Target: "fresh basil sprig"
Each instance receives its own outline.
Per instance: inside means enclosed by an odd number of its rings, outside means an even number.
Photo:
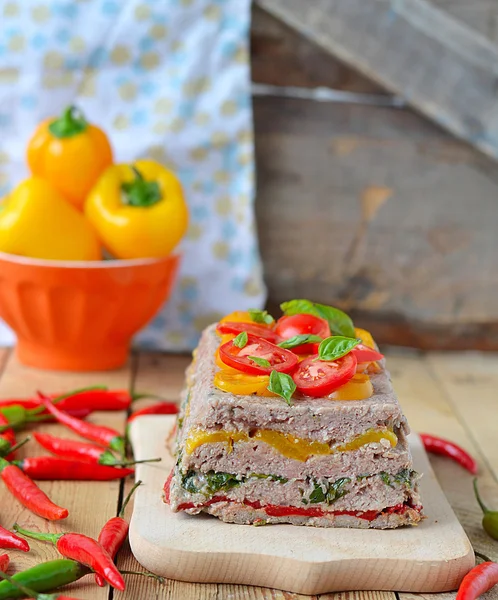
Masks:
[[[271,363],[266,359],[260,357],[254,356],[248,356],[247,358],[253,362],[261,367],[266,368],[271,368]]]
[[[248,341],[248,337],[247,332],[244,331],[240,333],[233,339],[233,345],[241,349],[245,347],[247,345]]]
[[[332,336],[322,341],[320,344],[318,352],[318,359],[326,361],[334,361],[346,355],[356,346],[360,343],[360,340],[342,336]]]
[[[270,375],[269,385],[267,389],[285,399],[288,405],[292,405],[291,399],[296,389],[296,384],[290,375],[273,370]]]
[[[325,319],[329,324],[330,329],[332,333],[348,337],[354,337],[355,333],[353,321],[346,313],[337,308],[309,301],[305,299],[295,299],[281,304],[280,306],[284,314],[288,316],[298,314],[310,314]]]
[[[263,324],[270,325],[274,322],[274,318],[265,310],[253,309],[249,309],[248,312],[250,317],[253,322]]]
[[[322,337],[312,334],[300,334],[292,337],[279,343],[278,346],[285,349],[291,349],[298,346],[309,343],[317,343],[322,341]]]

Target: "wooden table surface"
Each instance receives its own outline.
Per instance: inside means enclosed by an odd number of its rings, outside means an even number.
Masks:
[[[479,462],[481,490],[488,505],[498,509],[498,427],[498,358],[497,354],[449,353],[420,353],[397,351],[388,352],[388,363],[395,387],[413,431],[433,433],[457,442],[474,455]],[[39,371],[21,366],[11,352],[0,349],[0,398],[30,396],[38,389],[48,392],[58,392],[91,385],[104,384],[114,388],[126,388],[133,384],[136,390],[155,393],[172,400],[178,399],[189,357],[146,353],[132,356],[127,367],[119,371],[100,374],[80,374]],[[0,524],[9,528],[15,521],[27,528],[53,532],[76,531],[95,537],[106,520],[117,514],[124,493],[133,483],[128,480],[125,485],[119,482],[41,482],[40,486],[58,504],[68,508],[71,516],[63,522],[49,523],[33,515],[13,500],[4,488],[0,488]],[[409,600],[414,594],[387,592],[348,592],[309,597],[271,589],[232,585],[205,585],[168,581],[163,585],[147,578],[126,575],[127,591],[123,593],[97,587],[90,576],[71,586],[71,595],[83,599],[148,600],[299,600],[315,599],[326,600]],[[432,457],[431,462],[447,496],[476,550],[498,561],[498,542],[491,540],[481,529],[481,511],[473,497],[471,476],[452,461],[439,457]],[[48,544],[32,541],[30,554],[12,551],[10,573],[27,568],[38,562],[58,558],[57,551]],[[95,413],[89,420],[124,430],[126,418],[125,413]],[[132,556],[128,546],[117,556],[120,569],[137,570],[141,567]],[[58,425],[43,425],[40,429],[67,437],[76,437]],[[23,451],[31,455],[43,453],[33,440]],[[498,600],[498,588],[483,596],[486,600]],[[434,595],[434,599],[450,600],[454,598],[454,593]],[[142,406],[151,401],[141,400]],[[131,517],[131,506],[126,513]]]

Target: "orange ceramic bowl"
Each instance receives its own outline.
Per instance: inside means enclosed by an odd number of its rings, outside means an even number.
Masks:
[[[112,260],[99,262],[55,261],[35,259],[0,253],[0,316],[17,334],[17,352],[19,360],[26,365],[48,369],[79,371],[108,370],[122,366],[126,361],[132,336],[153,317],[170,294],[179,265],[179,255],[174,255],[161,259]]]

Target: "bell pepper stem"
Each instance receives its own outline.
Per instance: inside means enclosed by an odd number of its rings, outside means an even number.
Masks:
[[[490,512],[489,510],[484,504],[480,496],[479,490],[478,489],[477,478],[473,478],[473,484],[475,495],[475,496],[480,507],[484,514],[486,514]]]
[[[60,117],[52,121],[49,125],[49,130],[52,135],[57,138],[65,138],[72,137],[81,133],[87,129],[88,124],[82,112],[75,105],[70,105],[65,109]]]
[[[156,181],[147,181],[135,165],[131,165],[130,167],[134,175],[134,181],[124,181],[121,186],[124,198],[124,203],[129,206],[145,208],[153,205],[161,201],[162,197],[159,185]]]
[[[123,504],[118,516],[121,518],[124,518],[125,511],[127,506],[131,499],[136,489],[142,484],[142,480],[138,480],[131,489],[123,503]]]
[[[41,541],[46,541],[56,545],[58,541],[65,533],[57,534],[34,532],[21,528],[16,522],[13,527],[14,531],[24,536]]]

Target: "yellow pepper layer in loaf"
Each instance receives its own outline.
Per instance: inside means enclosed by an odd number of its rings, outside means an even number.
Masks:
[[[223,430],[212,432],[201,430],[191,430],[186,440],[185,447],[187,454],[191,454],[197,448],[205,444],[214,443],[227,443],[230,449],[236,442],[248,442],[252,440],[261,441],[269,445],[285,457],[304,462],[311,456],[332,454],[338,452],[344,452],[356,450],[365,445],[371,443],[379,442],[383,439],[387,439],[393,448],[398,442],[396,434],[391,429],[381,429],[377,430],[371,429],[357,436],[351,441],[332,447],[325,443],[298,438],[289,434],[271,430],[257,430],[251,437],[247,432],[227,431]]]

